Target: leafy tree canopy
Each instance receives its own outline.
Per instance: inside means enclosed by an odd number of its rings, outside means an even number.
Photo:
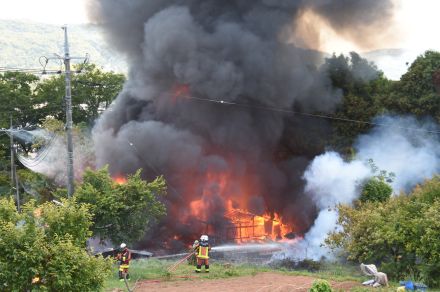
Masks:
[[[75,195],[78,202],[89,204],[94,215],[94,221],[92,228],[94,235],[98,235],[102,239],[109,239],[115,243],[125,242],[132,243],[140,239],[145,233],[150,225],[167,213],[165,207],[157,198],[165,194],[166,188],[165,181],[162,176],[151,182],[147,182],[142,179],[140,174],[140,170],[127,178],[125,183],[120,184],[115,182],[109,174],[107,168],[102,169],[95,171],[89,169],[84,173],[83,182],[76,190]]]
[[[361,57],[356,52],[351,52],[349,57],[342,55],[337,56],[335,55],[326,59],[322,69],[329,76],[333,86],[342,90],[343,94],[342,102],[333,116],[339,119],[353,120],[369,122],[372,118],[386,110],[381,102],[382,96],[387,94],[391,87],[392,82],[385,78],[383,74],[374,64]],[[348,122],[335,120],[333,123],[336,129],[336,134],[333,138],[333,144],[342,149],[350,147],[355,137],[369,129],[370,125],[364,123]]]
[[[440,52],[427,51],[413,62],[407,72],[402,76],[401,80],[394,85],[393,89],[384,101],[384,103],[389,109],[399,113],[409,113],[421,116],[430,115],[440,122]]]
[[[342,228],[330,234],[326,241],[329,246],[341,248],[348,259],[358,262],[367,262],[381,264],[381,269],[395,277],[402,278],[412,274],[419,278],[423,278],[426,283],[436,286],[440,285],[440,245],[438,239],[440,235],[440,177],[437,176],[414,189],[411,195],[403,194],[383,202],[367,202],[358,208],[342,205],[338,207],[339,215],[338,223]]]
[[[103,282],[111,267],[111,262],[102,258],[88,255],[85,249],[85,240],[90,234],[89,228],[91,215],[87,206],[77,204],[74,199],[64,200],[58,205],[49,202],[37,207],[34,202],[30,202],[24,206],[21,215],[16,211],[13,199],[0,198],[0,286],[2,291],[28,291],[32,290],[51,291],[97,291],[102,288]]]
[[[95,64],[86,64],[75,68],[83,73],[72,75],[72,95],[73,117],[74,123],[81,123],[92,124],[99,114],[107,108],[121,90],[125,79],[124,75],[111,72],[105,72],[101,70]],[[65,120],[64,104],[63,97],[65,93],[65,86],[64,75],[49,78],[44,80],[38,84],[35,90],[36,100],[39,106],[38,113],[40,120],[50,115],[59,120]]]

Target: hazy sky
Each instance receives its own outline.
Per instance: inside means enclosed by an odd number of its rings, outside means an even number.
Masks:
[[[330,29],[321,28],[321,46],[317,49],[330,53],[334,52],[339,53],[345,53],[351,51],[369,51],[377,49],[392,48],[402,48],[408,51],[407,55],[398,57],[397,64],[391,64],[389,59],[374,60],[388,75],[394,78],[398,78],[406,69],[401,65],[414,59],[418,55],[429,49],[440,51],[440,0],[395,0],[395,19],[391,42],[373,44],[376,46],[368,49],[361,48],[337,35],[338,34]],[[87,0],[0,0],[0,19],[13,19],[28,20],[53,24],[72,24],[85,23],[88,21],[86,12]]]
[[[0,0],[0,19],[13,19],[28,20],[46,23],[57,24],[64,24],[83,23],[87,22],[86,5],[87,0]]]
[[[401,48],[422,50],[431,49],[440,50],[440,37],[438,31],[440,27],[440,0],[396,0],[396,26],[400,31],[400,35],[392,46]],[[0,19],[23,19],[54,24],[64,24],[83,23],[87,22],[86,5],[88,0],[0,0],[1,6],[0,15]],[[335,35],[329,34],[327,38],[323,40],[324,44],[324,48],[328,48],[328,51],[342,51],[357,50],[356,46],[349,43]],[[377,49],[384,48],[379,43]]]

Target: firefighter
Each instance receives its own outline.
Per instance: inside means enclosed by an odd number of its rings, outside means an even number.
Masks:
[[[208,241],[208,236],[206,235],[202,235],[199,242],[195,241],[193,247],[196,254],[197,263],[195,271],[198,273],[202,272],[201,271],[201,266],[205,264],[205,272],[208,273],[209,271],[209,252],[211,248]]]
[[[120,281],[124,281],[124,277],[129,280],[129,275],[128,271],[129,267],[129,263],[131,259],[131,253],[129,249],[127,247],[125,243],[121,243],[120,248],[117,254],[116,258],[119,264],[119,277]]]

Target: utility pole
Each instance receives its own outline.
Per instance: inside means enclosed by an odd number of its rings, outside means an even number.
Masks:
[[[67,173],[68,181],[67,185],[68,197],[72,196],[74,192],[74,178],[73,155],[72,127],[72,112],[71,89],[71,80],[70,61],[69,46],[68,41],[67,26],[63,26],[64,32],[64,53],[65,75],[65,88],[66,96],[65,94],[66,110],[66,123],[67,145]]]
[[[49,58],[43,57],[46,61],[45,60],[46,65],[50,59],[57,59],[63,61],[65,66],[65,94],[66,114],[67,158],[67,190],[69,199],[73,195],[74,191],[74,176],[73,153],[73,147],[72,130],[73,126],[72,117],[72,106],[71,83],[71,70],[70,66],[73,59],[79,59],[84,60],[84,64],[88,61],[88,57],[70,57],[67,27],[65,24],[62,28],[64,31],[64,56],[62,57],[58,55]]]
[[[20,199],[19,194],[18,177],[16,173],[15,156],[15,150],[13,137],[12,116],[11,114],[10,119],[10,147],[11,155],[10,153],[11,159],[11,191],[13,191],[14,189],[14,183],[15,185],[15,191],[17,208],[18,212],[20,212]]]

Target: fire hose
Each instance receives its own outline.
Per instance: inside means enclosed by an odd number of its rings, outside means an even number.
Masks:
[[[195,254],[195,252],[191,252],[183,258],[178,261],[168,268],[167,270],[169,273],[173,272],[176,268],[186,260],[191,257],[191,256]]]

